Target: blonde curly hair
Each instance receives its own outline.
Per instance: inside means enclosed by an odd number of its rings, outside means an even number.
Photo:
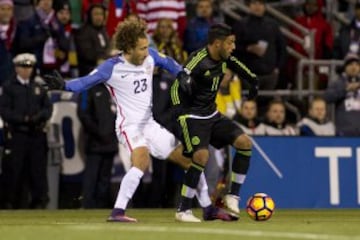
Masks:
[[[126,20],[118,24],[114,37],[114,44],[115,48],[122,51],[126,53],[128,53],[130,49],[134,49],[136,46],[137,42],[139,38],[147,38],[146,31],[146,23],[142,20],[136,21]]]

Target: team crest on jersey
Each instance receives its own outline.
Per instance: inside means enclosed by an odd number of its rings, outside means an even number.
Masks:
[[[200,143],[200,138],[197,136],[193,136],[195,137],[192,137],[191,141],[192,145],[199,145]]]

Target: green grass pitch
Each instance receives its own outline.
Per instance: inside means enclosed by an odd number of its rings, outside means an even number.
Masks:
[[[298,239],[343,240],[360,239],[360,209],[305,210],[289,210],[277,209],[271,219],[265,222],[256,222],[252,220],[242,211],[240,220],[236,222],[225,222],[217,221],[197,223],[179,223],[174,221],[174,209],[129,209],[127,214],[138,219],[139,223],[106,223],[105,219],[111,210],[67,210],[19,211],[0,211],[0,240],[67,240],[71,239],[82,240],[143,240],[218,240],[223,239],[230,240],[261,239],[265,240],[272,239]],[[195,215],[200,216],[200,210],[196,210]]]

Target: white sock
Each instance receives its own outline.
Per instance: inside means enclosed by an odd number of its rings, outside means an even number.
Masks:
[[[208,187],[204,173],[203,171],[200,176],[199,182],[196,190],[196,196],[201,207],[204,208],[209,206],[210,204],[211,206],[211,202],[208,191]]]
[[[115,203],[114,208],[120,208],[125,210],[129,201],[133,196],[137,188],[144,173],[139,169],[135,167],[131,167],[129,171],[126,173],[121,182],[120,188],[118,192],[117,198]]]

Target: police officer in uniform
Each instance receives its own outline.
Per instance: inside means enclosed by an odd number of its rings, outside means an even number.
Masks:
[[[33,71],[36,60],[34,54],[24,53],[16,56],[13,60],[15,67],[16,77],[5,83],[2,89],[0,99],[0,114],[4,121],[4,137],[5,141],[4,154],[2,165],[3,174],[2,179],[4,193],[3,202],[5,208],[18,208],[22,207],[39,208],[45,208],[48,201],[47,166],[47,147],[46,134],[44,130],[45,125],[52,113],[52,106],[45,90],[40,84],[34,82],[33,75]],[[24,189],[28,189],[31,193],[24,192]],[[21,196],[26,196],[24,201]]]

